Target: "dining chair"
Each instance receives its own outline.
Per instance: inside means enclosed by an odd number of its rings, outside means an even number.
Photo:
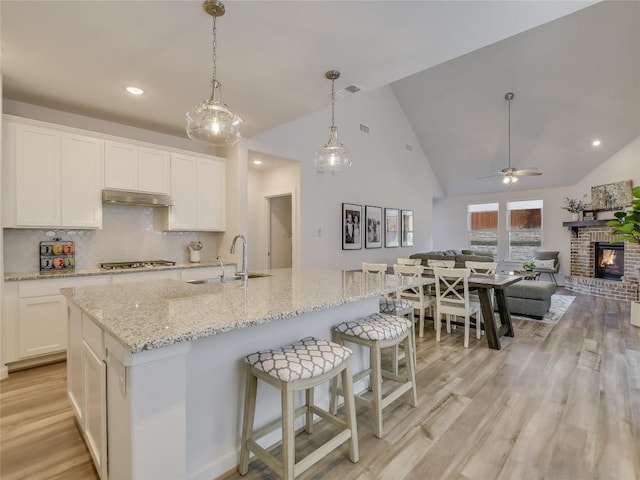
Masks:
[[[418,265],[422,265],[422,260],[418,258],[414,259],[410,258],[397,258],[397,262],[395,262],[399,265],[411,265],[413,266]]]
[[[427,266],[431,268],[435,267],[448,268],[454,268],[455,264],[455,260],[446,260],[428,259],[427,262]]]
[[[465,261],[465,267],[469,269],[472,275],[474,274],[489,275],[495,275],[497,268],[497,262],[487,262]],[[481,324],[483,322],[481,310],[476,317],[479,321],[476,327],[476,334],[478,339],[482,335]],[[473,302],[480,302],[479,296],[475,290],[470,293],[470,300]],[[491,307],[492,305],[491,311],[493,311],[493,290],[491,290],[490,295]]]
[[[436,341],[440,342],[441,336],[441,315],[447,315],[447,333],[451,333],[450,316],[459,316],[464,317],[464,347],[468,349],[469,343],[470,321],[470,317],[476,315],[476,326],[479,326],[478,315],[480,308],[479,303],[470,301],[468,280],[471,273],[469,269],[434,267],[436,295]]]
[[[387,296],[381,295],[379,298],[379,312],[393,315],[404,316],[410,316],[409,320],[414,321],[414,310],[411,301],[400,298],[396,296]],[[387,268],[387,264],[383,263],[371,263],[363,262],[361,268],[363,272],[368,274],[371,273],[379,275],[383,275],[386,274]]]
[[[426,309],[432,308],[435,304],[435,298],[425,294],[423,286],[421,285],[418,287],[413,287],[396,293],[396,298],[412,301],[413,309],[419,311],[419,336],[424,337],[424,321]],[[421,278],[425,267],[421,265],[404,265],[394,264],[393,269],[396,276],[401,282],[410,277]]]

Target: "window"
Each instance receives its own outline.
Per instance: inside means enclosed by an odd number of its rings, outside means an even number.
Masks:
[[[531,200],[529,201],[523,201],[507,202],[507,222],[509,245],[509,261],[524,262],[533,259],[533,253],[541,248],[542,244],[542,218],[543,200]]]
[[[489,203],[487,204],[480,204],[468,205],[467,209],[468,213],[468,244],[470,248],[475,249],[485,250],[493,252],[495,258],[498,258],[498,203]]]

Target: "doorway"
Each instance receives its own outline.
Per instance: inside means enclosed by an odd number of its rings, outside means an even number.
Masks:
[[[292,194],[287,194],[267,198],[268,210],[268,239],[267,252],[269,268],[292,268]]]

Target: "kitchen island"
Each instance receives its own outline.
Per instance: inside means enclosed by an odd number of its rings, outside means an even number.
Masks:
[[[195,285],[175,280],[69,289],[63,290],[69,305],[68,391],[80,428],[102,478],[123,479],[212,479],[237,466],[244,390],[244,356],[257,350],[278,346],[311,335],[330,339],[332,325],[378,311],[378,296],[408,287],[433,282],[428,279],[403,279],[401,285],[396,277],[343,271],[278,269],[266,272],[269,276],[225,283]],[[261,408],[256,414],[256,426],[279,416],[280,398],[274,389],[259,390]],[[354,348],[355,371],[366,363],[366,356],[361,349]],[[318,402],[328,404],[328,387],[317,391]]]

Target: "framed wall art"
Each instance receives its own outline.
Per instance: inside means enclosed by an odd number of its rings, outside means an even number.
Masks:
[[[390,248],[395,247],[399,247],[400,241],[399,232],[400,228],[399,217],[399,210],[394,208],[385,208],[385,247]]]
[[[591,209],[598,211],[609,210],[618,210],[628,206],[632,205],[632,180],[627,180],[608,184],[591,187]]]
[[[366,228],[365,239],[365,248],[382,248],[382,208],[380,207],[367,205],[365,208],[365,224]]]
[[[409,246],[413,246],[413,210],[401,210],[401,247]]]
[[[362,248],[361,231],[362,206],[357,204],[343,203],[342,206],[342,250],[356,250]]]

